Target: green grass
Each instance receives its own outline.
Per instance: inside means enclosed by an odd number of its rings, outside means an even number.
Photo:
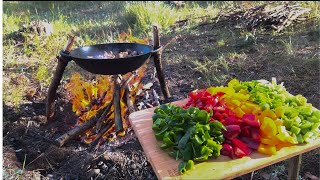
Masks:
[[[303,6],[310,8],[309,20],[300,24],[288,27],[282,33],[273,33],[267,32],[262,29],[258,29],[255,34],[243,29],[235,29],[228,26],[215,27],[209,25],[208,28],[192,28],[184,32],[185,38],[184,44],[188,44],[203,45],[199,49],[200,53],[195,53],[184,51],[187,55],[170,55],[170,59],[178,59],[175,65],[188,64],[186,71],[190,73],[190,77],[196,75],[191,72],[198,72],[202,77],[203,83],[194,82],[199,83],[198,88],[224,84],[235,77],[243,81],[262,78],[269,80],[273,77],[277,77],[281,81],[285,81],[289,89],[294,93],[299,92],[300,87],[293,82],[300,82],[303,87],[317,89],[317,86],[320,64],[316,50],[319,40],[320,35],[317,10],[319,7],[319,3],[304,3]],[[304,92],[308,97],[314,97],[308,93]],[[310,81],[301,82],[304,78]],[[308,71],[309,68],[309,73],[303,73],[303,71]],[[314,82],[310,84],[312,77]],[[178,51],[183,51],[181,47]],[[315,75],[310,75],[311,71]]]
[[[175,15],[172,14],[177,14],[173,8],[168,5],[167,5],[162,2],[157,1],[159,2],[151,1],[153,2],[137,2],[127,3],[125,7],[124,20],[128,25],[133,30],[141,33],[145,33],[151,30],[152,28],[151,24],[154,23],[158,24],[160,28],[165,29],[172,25],[181,18],[181,14]]]
[[[35,77],[33,80],[37,81],[45,87],[48,87],[50,80],[55,69],[56,63],[55,57],[67,41],[66,34],[74,28],[80,35],[75,45],[75,47],[93,44],[112,42],[119,37],[116,35],[130,28],[133,29],[134,35],[140,37],[150,37],[150,28],[152,23],[156,23],[160,25],[162,34],[170,33],[170,28],[177,20],[189,18],[192,15],[202,16],[211,13],[211,15],[218,11],[213,11],[213,6],[206,6],[202,7],[196,3],[188,3],[186,7],[178,10],[162,2],[80,2],[60,2],[56,1],[36,2],[24,2],[4,2],[3,29],[3,35],[4,39],[3,48],[3,68],[6,74],[10,76],[22,72],[27,72],[31,74],[28,78]],[[47,37],[41,37],[34,33],[18,33],[23,25],[27,25],[33,20],[44,20],[49,22],[53,27],[53,33]],[[5,92],[4,96],[5,103],[10,101],[17,105],[24,97],[24,85],[13,85],[9,83],[5,87],[16,90],[9,93]],[[72,69],[67,67],[65,74],[71,74]]]
[[[190,23],[194,23],[198,21],[197,18],[203,16],[214,17],[218,12],[218,8],[215,8],[213,4],[206,4],[206,6],[201,6],[197,3],[192,2],[188,3],[182,8],[177,9],[168,4],[164,3],[160,1],[150,1],[148,2],[136,2],[126,3],[125,8],[124,15],[122,21],[126,23],[129,27],[139,34],[150,34],[152,31],[152,24],[154,23],[158,24],[164,34],[168,33],[171,31],[170,27],[174,25],[177,21],[181,20],[190,19]]]
[[[202,44],[201,51],[204,61],[198,61],[198,54],[182,57],[173,56],[168,64],[179,64],[182,59],[192,66],[194,70],[203,75],[206,82],[210,84],[217,84],[227,81],[231,77],[227,74],[233,69],[241,70],[247,67],[247,60],[254,64],[247,52],[256,48],[263,54],[264,49],[277,47],[286,57],[296,57],[299,41],[304,40],[303,44],[319,40],[319,2],[298,2],[304,6],[312,9],[308,17],[314,19],[310,24],[312,28],[308,32],[307,40],[299,39],[294,35],[306,29],[288,27],[285,33],[275,33],[267,39],[268,43],[259,42],[247,43],[244,38],[252,33],[245,30],[235,30],[228,26],[202,31],[194,28],[200,23],[216,16],[220,10],[227,10],[234,7],[251,7],[265,2],[230,2],[226,1],[216,2],[211,1],[193,2],[186,2],[186,6],[181,8],[175,8],[163,2],[121,2],[111,1],[105,2],[101,1],[73,2],[46,1],[38,2],[16,2],[3,2],[3,35],[4,39],[3,48],[3,67],[5,75],[14,77],[19,73],[28,73],[28,79],[39,83],[44,87],[48,87],[56,65],[55,57],[67,41],[66,35],[74,28],[80,35],[74,47],[94,44],[112,42],[119,37],[116,35],[131,28],[134,35],[140,38],[152,37],[151,24],[156,23],[161,27],[160,31],[162,36],[170,36],[176,33],[193,36],[195,44]],[[25,33],[17,37],[18,31],[23,25],[35,20],[45,20],[52,24],[54,31],[49,37],[42,37],[29,33]],[[25,84],[13,84],[4,80],[6,89],[16,89],[9,93],[4,89],[5,103],[11,101],[15,104],[24,98]],[[79,68],[72,63],[66,69],[65,78]],[[175,23],[181,20],[189,20],[182,26],[175,27]],[[206,39],[197,38],[205,35]],[[236,45],[240,43],[241,47]]]

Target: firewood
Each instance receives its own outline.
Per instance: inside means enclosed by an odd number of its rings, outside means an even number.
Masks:
[[[295,22],[301,21],[307,19],[299,16],[310,11],[310,9],[301,7],[299,4],[290,5],[290,4],[286,2],[274,7],[270,6],[276,3],[269,3],[258,6],[256,6],[246,10],[242,9],[232,9],[226,13],[223,9],[215,18],[211,19],[211,22],[206,22],[198,25],[195,28],[206,25],[211,24],[216,26],[220,23],[231,23],[241,27],[241,28],[245,28],[249,30],[254,30],[260,26],[266,29],[273,29],[280,33],[284,28],[289,26]]]
[[[124,91],[126,92],[124,92],[125,94],[125,101],[128,108],[128,110],[130,114],[136,111],[135,110],[135,109],[132,101],[130,97],[130,94],[129,89],[127,86]]]
[[[106,111],[104,111],[104,112],[99,119],[96,124],[96,132],[98,133],[100,130],[104,120],[108,118],[111,114],[110,110],[114,102],[114,96],[113,96],[111,101],[110,102],[107,106],[108,106]]]
[[[96,99],[92,99],[88,105],[80,112],[82,113],[78,115],[80,116],[87,112],[91,110],[91,108],[95,105],[99,106],[102,105],[103,100],[107,94],[110,89],[110,88],[103,92],[103,94],[101,95],[102,96]]]
[[[102,96],[98,98],[96,103],[98,104],[96,105],[101,105],[101,104],[103,100],[107,94],[107,93],[109,90],[109,89],[105,91],[104,91],[102,95],[100,95]]]
[[[115,112],[114,116],[116,129],[116,134],[123,132],[123,126],[121,114],[120,99],[120,91],[121,89],[120,84],[121,82],[119,78],[119,75],[115,75],[114,78],[114,114]]]
[[[83,133],[90,128],[92,128],[99,120],[104,118],[105,117],[101,115],[107,114],[110,110],[112,105],[112,102],[111,102],[104,108],[97,112],[94,116],[84,123],[80,125],[75,127],[55,140],[60,147],[64,145],[65,143]]]
[[[98,143],[100,139],[103,135],[104,134],[111,128],[114,123],[113,120],[111,120],[107,121],[107,124],[105,124],[105,127],[104,125],[103,129],[101,129],[95,138],[90,144],[90,149],[93,149]]]

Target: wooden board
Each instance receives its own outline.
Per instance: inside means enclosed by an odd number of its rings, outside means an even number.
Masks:
[[[152,108],[132,113],[129,117],[130,122],[141,144],[144,151],[156,174],[159,179],[230,179],[262,168],[295,156],[320,147],[320,137],[314,143],[294,146],[282,148],[276,155],[270,156],[254,152],[249,156],[233,160],[226,156],[221,155],[217,159],[212,158],[208,161],[195,164],[195,169],[181,176],[179,175],[178,166],[181,160],[177,161],[160,148],[160,142],[157,141],[151,128],[153,123],[152,120],[153,112],[155,108]],[[172,103],[178,105],[183,105],[186,103],[187,99],[186,99]]]

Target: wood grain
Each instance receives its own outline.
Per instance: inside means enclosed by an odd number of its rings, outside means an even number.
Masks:
[[[129,117],[130,122],[139,140],[144,151],[156,174],[159,179],[231,179],[265,167],[270,165],[309,151],[320,147],[320,137],[314,143],[286,147],[278,151],[276,155],[270,156],[254,152],[249,156],[233,160],[226,156],[222,155],[215,159],[213,158],[206,162],[196,163],[194,170],[188,172],[180,177],[178,170],[178,165],[181,161],[173,158],[160,148],[160,142],[157,141],[151,128],[153,112],[155,108],[151,108],[145,110],[132,113]],[[172,103],[179,106],[184,105],[187,101],[187,99],[177,101]]]

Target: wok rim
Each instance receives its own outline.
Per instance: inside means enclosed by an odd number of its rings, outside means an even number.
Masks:
[[[141,57],[149,54],[150,56],[153,50],[153,46],[145,44],[137,43],[100,43],[102,44],[97,44],[85,46],[79,47],[71,51],[68,55],[69,55],[71,59],[76,60],[86,60],[103,61],[107,61],[105,60],[112,61],[124,61],[129,60],[135,58]],[[146,53],[135,56],[127,57],[123,58],[111,59],[93,58],[87,58],[74,56],[73,53],[74,52],[77,50],[88,47],[92,47],[104,45],[118,45],[116,44],[120,45],[119,44],[123,45],[124,44],[133,44],[141,46],[145,46],[151,49],[150,50],[148,53]]]

